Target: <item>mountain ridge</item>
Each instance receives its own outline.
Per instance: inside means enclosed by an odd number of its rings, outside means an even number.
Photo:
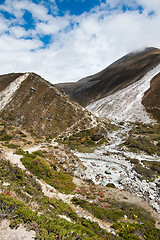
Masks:
[[[92,102],[100,99],[128,86],[129,85],[137,81],[143,77],[147,71],[151,70],[154,67],[160,62],[160,49],[154,48],[148,48],[143,51],[134,53],[128,54],[118,60],[100,72],[91,76],[82,79],[77,82],[73,83],[63,83],[54,85],[69,95],[73,99],[78,102],[83,106],[87,106]]]

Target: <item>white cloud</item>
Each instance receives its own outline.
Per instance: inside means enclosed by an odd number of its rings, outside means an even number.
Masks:
[[[14,15],[17,19],[17,23],[21,18],[21,21],[24,14],[24,11],[29,11],[32,15],[32,17],[36,20],[47,21],[51,19],[52,18],[51,15],[48,14],[48,10],[45,6],[45,5],[40,4],[36,4],[32,2],[29,0],[22,0],[24,1],[18,0],[6,0],[4,5],[0,5],[0,10],[3,10],[9,12],[9,13]],[[57,11],[57,7],[54,2],[53,4],[55,11]]]
[[[70,25],[70,19],[67,19],[67,15],[65,18],[61,17],[54,17],[54,18],[52,17],[49,21],[45,22],[38,22],[36,25],[36,29],[35,34],[42,34],[46,35],[55,34],[59,32],[59,31],[64,29],[68,26]]]
[[[150,11],[152,11],[159,12],[160,10],[160,1],[158,0],[137,0],[137,2],[143,6],[145,8]]]
[[[8,27],[8,21],[7,20],[2,17],[4,16],[0,16],[0,34],[5,33],[3,32],[7,31]]]
[[[113,11],[108,10],[108,4],[101,4],[101,6],[96,8],[89,13],[84,13],[79,16],[70,16],[67,14],[63,17],[56,17],[49,15],[46,7],[41,4],[38,5],[26,0],[22,1],[14,0],[7,0],[3,8],[16,16],[16,20],[12,19],[10,21],[5,19],[0,16],[0,33],[2,32],[0,39],[0,50],[1,56],[0,61],[1,69],[0,73],[34,71],[53,83],[57,82],[74,81],[103,69],[123,55],[135,50],[149,46],[160,47],[160,33],[159,29],[160,15],[157,11],[154,16],[148,16],[148,12],[152,11],[153,7],[158,9],[158,1],[152,1],[156,5],[150,6],[148,0],[136,0],[146,8],[141,15],[136,7],[134,11],[129,11],[123,12],[120,5]],[[23,24],[23,15],[25,9],[31,12],[35,22],[35,28],[26,31],[24,27],[17,24],[18,20]],[[51,35],[52,41],[45,49],[43,43],[39,39],[45,35]],[[125,3],[126,1],[110,0],[110,4],[114,7],[119,3]],[[133,6],[137,6],[135,0],[130,0],[126,3]],[[11,34],[4,34],[8,29]],[[27,37],[33,38],[31,39],[22,39]],[[55,1],[52,6],[55,6]]]

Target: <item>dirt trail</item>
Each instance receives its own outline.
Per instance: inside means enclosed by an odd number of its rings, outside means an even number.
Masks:
[[[99,219],[95,218],[92,214],[76,205],[72,204],[71,200],[74,196],[78,197],[77,194],[65,194],[61,193],[54,188],[43,181],[36,178],[37,182],[41,185],[42,191],[44,195],[50,198],[56,198],[61,200],[70,205],[75,211],[79,217],[83,217],[90,220],[98,223],[100,227],[101,227],[109,232],[113,231],[110,228],[110,223],[104,222]],[[136,204],[143,207],[148,211],[151,212],[152,216],[156,219],[156,227],[160,229],[160,225],[157,223],[160,222],[160,214],[159,214],[150,207],[145,200],[139,197],[134,195],[130,192],[118,189],[108,188],[107,191],[107,197],[115,199],[117,201],[125,201],[131,203]],[[26,170],[24,166],[21,162],[20,159],[22,156],[15,154],[13,154],[13,151],[5,151],[4,154],[5,158],[9,160],[12,164],[17,164],[19,168],[21,168],[23,171]],[[82,186],[87,187],[89,186],[82,180],[75,177],[74,176],[73,181],[77,186],[78,187]],[[104,187],[100,186],[97,186],[98,188],[102,188],[102,191]],[[26,172],[30,174],[27,170]],[[33,149],[35,149],[34,146]]]
[[[10,221],[5,219],[0,222],[0,236],[1,240],[31,240],[35,239],[36,235],[36,232],[32,230],[30,231],[26,230],[26,228],[22,225],[21,225],[16,229],[12,229],[9,227]]]

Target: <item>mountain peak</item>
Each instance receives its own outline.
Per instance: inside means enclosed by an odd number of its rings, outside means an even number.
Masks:
[[[1,114],[2,118],[17,126],[18,125],[40,135],[49,136],[54,136],[59,133],[64,131],[68,128],[75,124],[80,127],[83,125],[91,124],[91,120],[89,120],[89,113],[83,109],[80,105],[73,101],[67,96],[61,93],[57,88],[47,81],[38,75],[34,73],[30,73],[18,74],[10,74],[0,77],[0,81],[3,86],[1,93],[0,91],[1,105]],[[10,77],[6,84],[4,84],[7,78]]]

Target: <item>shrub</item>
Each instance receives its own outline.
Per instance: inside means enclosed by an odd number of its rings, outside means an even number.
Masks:
[[[128,147],[133,150],[139,150],[147,152],[149,154],[153,154],[157,153],[158,155],[160,154],[158,146],[154,145],[150,140],[150,139],[145,137],[141,137],[135,138],[130,136],[126,141],[124,144]]]
[[[151,170],[144,167],[140,164],[137,164],[137,165],[133,167],[133,170],[137,172],[137,173],[141,175],[141,179],[142,178],[150,180],[154,180],[155,176],[155,173]]]
[[[108,183],[106,186],[106,187],[115,188],[117,187],[112,183]]]
[[[58,172],[54,169],[52,167],[51,163],[42,158],[43,154],[41,151],[37,151],[37,152],[30,153],[32,154],[26,153],[25,155],[21,160],[24,166],[35,175],[40,179],[42,179],[49,184],[59,190],[66,193],[71,193],[73,189],[74,190],[76,186],[72,181],[73,177],[69,174],[64,172]]]
[[[133,223],[125,223],[120,222],[113,224],[113,228],[118,231],[118,235],[120,236],[120,239],[125,240],[123,239],[132,240],[136,240],[145,239],[152,240],[156,240],[160,239],[160,230],[155,228],[155,227],[148,225],[139,224]]]
[[[87,200],[82,200],[74,197],[72,200],[73,203],[80,206],[81,207],[85,209],[95,216],[95,217],[100,219],[106,221],[114,222],[119,220],[120,218],[124,216],[124,212],[120,210],[114,209],[108,209],[101,207],[96,204],[92,204],[86,201]]]
[[[0,141],[8,141],[12,139],[12,136],[11,136],[7,134],[3,134],[0,138]]]
[[[160,162],[154,161],[148,161],[144,160],[142,161],[145,165],[145,166],[149,168],[153,171],[158,172],[156,173],[160,174]]]

